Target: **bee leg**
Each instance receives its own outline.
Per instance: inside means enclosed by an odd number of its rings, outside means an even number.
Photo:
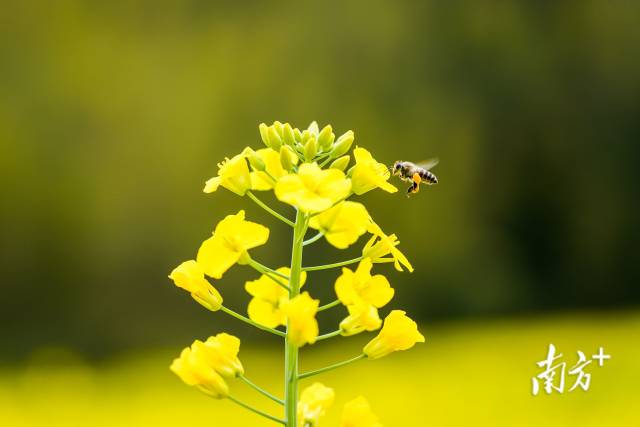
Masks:
[[[414,194],[418,192],[419,191],[419,187],[418,183],[414,182],[413,182],[411,186],[407,189],[407,197],[408,197],[412,194]]]
[[[414,194],[418,192],[419,190],[419,184],[421,183],[422,179],[419,173],[414,173],[412,177],[412,184],[410,188],[409,186],[408,193],[410,194]]]

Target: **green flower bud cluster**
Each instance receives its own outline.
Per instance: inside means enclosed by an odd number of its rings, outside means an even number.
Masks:
[[[312,122],[307,129],[294,128],[288,123],[282,123],[276,120],[272,125],[260,124],[259,129],[262,141],[268,147],[280,153],[282,166],[287,170],[294,168],[295,162],[291,161],[290,153],[297,157],[303,162],[309,163],[322,161],[326,162],[333,161],[331,167],[336,169],[345,170],[349,163],[350,157],[345,155],[350,149],[355,139],[353,131],[349,130],[337,138],[330,124],[320,129],[316,121]]]

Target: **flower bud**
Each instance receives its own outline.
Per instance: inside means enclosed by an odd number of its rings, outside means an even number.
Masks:
[[[319,134],[318,139],[318,143],[322,151],[328,151],[331,147],[335,139],[335,135],[332,131],[331,125],[326,125]]]
[[[278,132],[274,126],[272,126],[268,128],[268,142],[267,146],[272,149],[276,151],[279,151],[281,146],[282,146],[282,140]]]
[[[283,129],[283,125],[281,122],[277,121],[275,121],[272,126],[275,130],[279,136],[282,141],[284,133]]]
[[[269,139],[268,136],[268,132],[269,128],[265,123],[261,123],[259,126],[259,130],[261,138],[266,147],[270,147]]]
[[[337,158],[343,155],[348,152],[355,138],[353,131],[349,130],[338,138],[332,149],[331,154],[331,158]]]
[[[290,124],[289,123],[285,123],[283,127],[283,137],[284,143],[290,146],[296,145],[295,144],[295,137],[294,132]]]
[[[345,156],[340,157],[331,163],[330,168],[339,170],[344,171],[348,165],[350,160],[350,156],[349,155],[345,155]]]
[[[316,121],[311,122],[311,123],[307,129],[310,133],[312,137],[313,136],[317,137],[319,134],[319,129],[318,125]]]
[[[317,153],[317,142],[315,137],[312,137],[305,143],[303,152],[304,154],[305,159],[307,162],[311,162],[315,157]]]
[[[301,142],[303,138],[302,139],[302,134],[300,130],[298,128],[294,128],[293,131],[295,140],[298,142]]]
[[[263,160],[254,150],[249,147],[247,147],[242,153],[248,160],[253,169],[259,171],[264,171],[266,168],[265,162]]]
[[[301,138],[300,142],[304,144],[308,139],[312,136],[309,130],[304,130],[301,135]]]
[[[296,155],[293,151],[289,146],[284,145],[280,147],[280,162],[282,166],[285,171],[292,171],[294,163],[292,157],[296,157]]]

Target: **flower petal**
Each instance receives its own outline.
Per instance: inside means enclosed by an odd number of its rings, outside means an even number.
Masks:
[[[222,242],[220,238],[213,236],[203,242],[198,251],[197,257],[197,261],[207,275],[216,279],[220,279],[226,271],[238,261],[242,253],[232,250]]]

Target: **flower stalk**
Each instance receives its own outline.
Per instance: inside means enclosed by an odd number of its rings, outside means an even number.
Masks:
[[[247,191],[247,195],[259,206],[266,211],[276,218],[288,225],[292,227],[295,226],[293,222],[277,212],[271,208],[263,202],[256,196],[251,191]]]
[[[278,336],[285,337],[286,333],[283,332],[276,329],[267,327],[256,322],[224,306],[220,306],[220,310],[228,314],[237,319],[250,325]]]
[[[287,327],[287,335],[285,339],[285,419],[288,426],[297,426],[298,359],[298,347],[291,340],[289,335],[292,323],[288,320]],[[294,228],[291,261],[291,275],[289,281],[289,289],[290,300],[299,295],[300,291],[300,277],[302,270],[303,241],[308,225],[308,217],[302,211],[298,210],[296,216],[296,220]]]
[[[367,357],[364,353],[350,359],[330,365],[319,369],[306,372],[298,375],[298,379],[302,379],[306,378],[326,372],[330,371],[335,369],[352,363],[366,358]]]
[[[320,335],[317,337],[316,341],[319,341],[331,338],[337,336],[341,334],[341,330],[336,330],[334,331]]]
[[[285,421],[256,408],[230,395],[226,397],[229,398],[228,399],[242,407],[263,417],[278,423],[286,426],[287,424]]]
[[[239,377],[238,378],[257,391],[275,402],[281,405],[284,405],[284,401],[281,399],[268,392],[262,388],[251,381],[243,375],[239,375]]]
[[[336,268],[356,263],[361,261],[365,257],[361,256],[356,258],[344,261],[323,265],[303,267],[302,271],[316,271]]]
[[[318,309],[319,312],[322,311],[332,308],[341,304],[340,300],[338,299],[324,305],[320,306]]]

